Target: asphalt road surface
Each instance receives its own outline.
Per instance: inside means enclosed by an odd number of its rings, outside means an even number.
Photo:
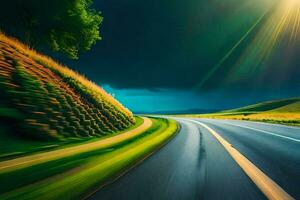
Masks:
[[[199,199],[210,200],[249,200],[255,200],[266,199],[265,195],[247,175],[216,138],[204,127],[195,121],[201,122],[208,126],[215,131],[277,184],[287,193],[296,199],[300,199],[300,128],[252,122],[225,120],[201,119],[194,119],[190,121],[185,119],[177,119],[181,126],[179,134],[161,149],[143,162],[113,183],[101,189],[91,196],[90,199],[117,200],[129,199],[132,200],[170,200],[178,199],[187,200]]]

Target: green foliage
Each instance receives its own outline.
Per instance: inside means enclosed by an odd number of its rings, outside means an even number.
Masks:
[[[12,119],[19,120],[23,119],[24,117],[17,109],[13,108],[6,108],[8,107],[2,108],[0,106],[0,119],[4,119],[4,118],[8,119]]]
[[[91,8],[93,0],[53,0],[49,1],[31,0],[13,0],[1,2],[0,13],[0,29],[8,33],[19,37],[32,46],[48,46],[53,50],[63,52],[71,58],[74,59],[78,58],[78,52],[90,50],[91,48],[97,41],[101,39],[99,32],[99,27],[102,21],[102,18],[99,12]]]

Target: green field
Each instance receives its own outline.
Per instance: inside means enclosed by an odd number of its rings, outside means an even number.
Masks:
[[[229,119],[243,120],[258,121],[273,123],[283,124],[287,125],[300,126],[300,98],[289,98],[291,99],[286,99],[264,102],[240,108],[230,110],[226,110],[221,112],[209,114],[191,115],[186,115],[189,116],[204,118]]]
[[[83,197],[119,175],[134,165],[140,160],[159,148],[175,134],[177,129],[177,124],[173,121],[162,119],[152,119],[152,123],[151,127],[132,138],[127,139],[121,142],[102,148],[95,149],[77,154],[43,162],[20,168],[8,168],[10,170],[0,169],[0,199],[79,199]],[[1,169],[1,161],[0,166]]]
[[[225,113],[235,113],[254,112],[273,112],[277,111],[288,112],[300,112],[300,98],[292,98],[290,99],[285,99],[272,101],[264,102],[247,106],[245,107],[229,110],[222,111]]]

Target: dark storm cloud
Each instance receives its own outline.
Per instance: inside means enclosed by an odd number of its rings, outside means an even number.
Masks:
[[[80,55],[80,59],[76,61],[71,61],[59,56],[59,60],[71,67],[85,74],[94,81],[101,84],[108,84],[116,88],[145,88],[153,90],[157,88],[189,89],[195,87],[236,43],[268,8],[270,0],[175,0],[171,2],[166,0],[95,0],[94,8],[103,12],[104,20],[101,30],[103,40],[99,42],[88,52]],[[286,69],[277,62],[274,64],[279,66],[274,71],[271,67],[266,73],[258,75],[242,74],[236,79],[225,82],[224,77],[230,77],[229,70],[240,56],[243,48],[247,47],[256,30],[238,47],[217,72],[212,75],[201,89],[206,90],[233,86],[243,88],[254,87],[259,88],[270,87],[274,89],[274,84],[271,80],[278,79]],[[290,71],[294,71],[276,87],[281,88],[299,85],[299,72],[298,67],[293,67]]]

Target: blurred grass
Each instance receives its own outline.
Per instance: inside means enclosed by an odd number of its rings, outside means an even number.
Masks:
[[[35,153],[39,153],[63,148],[67,148],[72,146],[84,144],[94,142],[100,140],[120,134],[129,131],[138,127],[143,123],[143,119],[139,117],[135,117],[136,124],[122,131],[119,131],[113,134],[109,135],[99,138],[70,138],[65,141],[52,141],[50,142],[33,140],[29,138],[27,139],[22,138],[15,135],[7,134],[5,130],[0,130],[0,161],[15,158],[21,156],[30,155]]]
[[[110,148],[93,151],[61,159],[45,163],[8,173],[0,174],[0,185],[2,185],[0,199],[75,199],[79,199],[90,192],[93,191],[109,180],[117,176],[125,170],[150,153],[157,149],[172,137],[176,133],[177,127],[176,122],[164,119],[153,119],[153,124],[150,129],[144,132],[135,138],[126,142]]]

